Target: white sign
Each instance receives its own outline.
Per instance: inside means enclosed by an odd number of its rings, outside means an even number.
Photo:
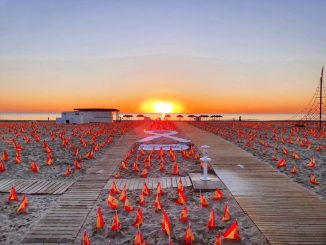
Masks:
[[[174,140],[179,142],[186,143],[191,142],[191,140],[181,138],[173,136],[171,135],[175,135],[179,133],[177,131],[161,130],[154,130],[152,131],[144,130],[145,133],[152,135],[153,136],[149,136],[140,140],[137,141],[140,142],[145,142],[160,138],[162,137]]]
[[[161,138],[161,137],[171,139],[178,142],[180,142],[183,144],[142,144],[138,147],[140,151],[141,149],[150,151],[151,150],[160,150],[161,148],[165,151],[171,150],[169,149],[172,148],[172,150],[186,150],[190,147],[187,145],[183,143],[187,143],[192,141],[191,140],[185,139],[178,137],[172,136],[178,134],[178,132],[176,131],[162,130],[154,130],[148,131],[150,130],[145,130],[143,131],[147,134],[153,135],[139,140],[137,141],[142,143],[150,141]]]
[[[187,150],[189,147],[188,145],[184,144],[141,144],[138,149],[139,150],[144,149],[142,150],[150,151],[154,149],[156,151],[160,150],[162,146],[162,148],[165,152],[166,151],[170,150],[170,148],[175,151]]]

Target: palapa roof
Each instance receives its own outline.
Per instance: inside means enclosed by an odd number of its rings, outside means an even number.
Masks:
[[[116,112],[120,111],[118,109],[110,108],[78,108],[74,109],[75,113],[77,111],[101,111],[112,112]]]

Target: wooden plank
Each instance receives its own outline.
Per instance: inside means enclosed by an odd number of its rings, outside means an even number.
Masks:
[[[219,179],[215,176],[210,174],[207,176],[211,179],[208,181],[203,181],[200,179],[201,175],[202,174],[196,173],[189,173],[189,176],[191,180],[193,187],[195,191],[212,191],[219,187],[220,183]]]
[[[144,183],[145,183],[145,179],[138,179],[138,189],[143,189]]]
[[[187,185],[187,181],[186,183],[185,177],[181,177],[181,179],[182,185],[186,187]]]
[[[1,187],[1,191],[4,192],[8,192],[7,190],[9,187],[9,189],[14,185],[15,181],[16,180],[6,180]]]
[[[127,190],[130,190],[130,187],[132,183],[132,179],[131,178],[127,178],[129,179],[126,179],[126,186]],[[122,188],[123,188],[123,187],[122,186]]]
[[[46,184],[48,185],[43,186],[38,192],[39,193],[48,193],[45,191],[55,184],[57,183],[53,181],[50,181]]]
[[[180,123],[183,131],[196,145],[202,145],[206,144],[210,146],[209,155],[212,160],[212,165],[215,172],[228,188],[246,214],[248,214],[251,219],[263,233],[271,244],[317,244],[322,241],[326,245],[326,202],[315,195],[308,190],[277,171],[269,165],[255,158],[249,153],[242,150],[232,143],[225,140],[220,137],[184,123]],[[192,175],[189,173],[194,189],[200,175],[196,174]],[[245,167],[241,168],[237,164],[241,164]]]
[[[152,185],[153,181],[152,183],[152,178],[146,178],[145,181],[149,189],[152,189]]]
[[[120,184],[122,180],[123,179],[116,179],[113,181],[112,182],[109,188],[110,190],[112,187],[113,182],[115,182],[116,186],[119,188],[118,186],[120,186]]]
[[[134,181],[133,186],[133,190],[138,190],[139,188],[139,183],[138,179],[135,178]]]
[[[177,184],[178,186],[178,184],[181,179],[180,175],[179,177],[176,177]],[[181,183],[182,183],[182,182],[181,181]]]
[[[0,191],[3,185],[4,186],[8,181],[10,181],[10,180],[7,180],[7,179],[2,179],[2,180],[0,180]],[[12,181],[12,180],[11,181]]]
[[[42,244],[47,243],[70,243],[75,239],[72,237],[66,236],[66,237],[50,235],[47,236],[45,235],[41,236],[34,236],[28,237],[30,236],[25,237],[22,242],[23,244],[26,243],[30,244],[31,243],[35,244],[40,243]]]
[[[26,188],[24,192],[27,194],[31,194],[35,193],[35,190],[38,190],[40,187],[41,186],[46,183],[48,182],[46,181],[39,180],[37,181],[31,185],[27,188]]]
[[[123,189],[126,184],[126,187],[129,181],[129,179],[121,179],[121,181],[119,185],[119,190],[122,190]]]
[[[186,176],[185,178],[187,186],[192,186],[192,184],[189,176]]]
[[[126,183],[126,179],[118,179],[116,182],[117,187],[119,190],[123,188],[124,184]]]
[[[116,179],[109,179],[104,188],[105,189],[107,190],[111,188],[112,182]]]
[[[168,177],[167,179],[166,177],[167,187],[167,188],[171,188],[172,184],[172,181],[170,177]]]
[[[26,190],[35,184],[38,180],[33,180],[29,181],[23,188],[22,186],[19,190],[19,193],[26,193]]]
[[[139,189],[143,189],[143,188],[145,182],[147,185],[148,181],[147,179],[140,179],[138,180],[140,183]]]
[[[173,188],[177,187],[177,182],[175,177],[171,177],[172,187],[175,187]]]
[[[28,180],[17,180],[15,183],[15,188],[17,193],[20,193],[20,191],[19,191],[21,187],[23,187],[30,181]]]
[[[59,182],[55,182],[54,184],[50,186],[45,190],[43,191],[50,194],[51,194],[57,190],[57,188],[62,184]]]
[[[163,179],[164,178],[160,177],[156,179],[157,181],[156,187],[158,183],[160,183],[162,188],[163,188]]]
[[[139,183],[138,178],[137,180],[135,177],[133,186],[134,190],[138,190],[139,188]]]
[[[161,182],[163,190],[164,188],[165,190],[167,186],[166,183],[166,177],[161,177]]]
[[[157,187],[158,179],[157,178],[153,178],[152,181],[153,181],[152,184],[152,189],[156,189]]]
[[[44,180],[36,182],[33,186],[30,187],[32,188],[28,188],[30,189],[25,192],[28,194],[38,193],[38,190],[42,188],[42,187],[48,183],[48,181],[42,181]]]
[[[70,183],[63,182],[63,184],[55,188],[57,189],[51,193],[55,194],[62,194],[70,185]]]
[[[130,191],[134,190],[135,179],[130,179],[130,183],[129,190],[132,190]]]
[[[129,188],[131,183],[131,179],[126,179],[126,180],[125,184],[128,191]],[[121,188],[122,189],[124,186]]]

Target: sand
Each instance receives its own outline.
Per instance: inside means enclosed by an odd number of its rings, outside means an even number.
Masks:
[[[316,136],[310,132],[315,129],[311,127],[293,129],[293,125],[288,123],[266,122],[236,122],[233,127],[233,122],[205,122],[201,123],[194,123],[192,124],[215,133],[234,143],[243,149],[251,153],[258,158],[268,163],[274,168],[283,173],[293,180],[299,183],[324,199],[326,198],[326,135],[325,131],[320,132],[317,130]],[[306,167],[312,157],[316,159],[316,166],[314,169]],[[313,173],[321,184],[315,185],[310,183],[310,177]],[[283,157],[286,161],[286,167],[281,168],[277,168],[276,165]],[[307,145],[301,146],[300,141],[306,141],[307,138],[311,144],[311,149],[308,149]],[[291,170],[294,164],[297,166],[298,173],[295,175],[291,174]],[[297,161],[291,157],[294,151],[301,158]],[[289,151],[287,156],[282,152],[285,147]],[[284,145],[281,140],[282,136],[285,140]],[[292,139],[293,144],[288,143],[290,138]],[[319,151],[316,150],[318,146],[322,149]],[[278,159],[273,161],[273,155]],[[255,139],[250,140],[251,136]],[[293,131],[291,137],[291,128]],[[276,142],[275,135],[278,139]],[[250,145],[247,144],[249,140]]]
[[[171,223],[171,239],[174,244],[184,244],[184,236],[188,223],[184,223],[179,220],[180,213],[186,205],[189,211],[189,222],[193,230],[195,238],[195,244],[214,244],[215,238],[219,231],[222,234],[236,219],[239,224],[242,241],[228,241],[224,240],[222,244],[268,244],[265,238],[247,215],[243,211],[225,186],[220,182],[220,188],[224,194],[223,200],[215,201],[212,200],[213,192],[205,192],[204,194],[209,202],[209,207],[202,208],[200,205],[200,193],[193,191],[192,187],[185,188],[185,195],[187,199],[187,203],[181,206],[176,203],[177,195],[177,188],[164,189],[164,194],[161,198],[161,203],[164,209],[167,213]],[[168,238],[162,230],[161,226],[162,216],[162,212],[156,212],[154,205],[156,189],[152,189],[150,195],[145,198],[147,203],[144,207],[139,205],[138,200],[141,190],[127,191],[130,204],[136,209],[130,213],[124,210],[124,202],[120,201],[120,205],[117,211],[122,228],[119,232],[111,231],[111,225],[115,211],[110,208],[107,203],[108,191],[102,191],[100,198],[90,213],[81,231],[87,230],[92,244],[125,244],[133,244],[134,238],[138,229],[132,226],[136,216],[136,210],[140,207],[143,213],[143,224],[140,228],[144,239],[150,244],[168,244]],[[200,165],[200,161],[194,159],[194,155],[199,152],[197,146],[194,146],[195,154],[189,158],[184,158],[179,151],[175,151],[177,157],[176,161],[180,166],[180,175],[185,176],[192,172],[201,172]],[[152,158],[150,167],[148,177],[172,176],[172,165],[167,151],[164,157],[166,169],[163,173],[159,171],[159,166],[158,151],[155,151]],[[122,178],[140,178],[140,172],[135,172],[131,169],[135,157],[138,153],[138,143],[131,148],[135,149],[128,162],[128,170],[120,170]],[[98,207],[101,207],[104,219],[106,223],[104,230],[96,231],[95,226]],[[206,226],[212,209],[216,212],[217,228],[209,231]],[[220,221],[224,210],[226,203],[228,203],[230,208],[231,220],[227,222]],[[166,139],[156,139],[149,143],[176,143]],[[151,151],[147,151],[143,157],[139,161],[141,171],[145,163],[143,160]],[[163,129],[172,129],[167,126]],[[182,134],[178,134],[177,137],[182,137]],[[148,127],[152,130],[156,127]],[[77,240],[75,244],[80,243]],[[121,169],[119,165],[117,169]],[[119,198],[118,194],[115,198]]]
[[[224,244],[268,244],[262,234],[238,205],[225,187],[221,183],[221,189],[225,196],[221,201],[212,201],[213,192],[203,193],[210,203],[209,207],[202,208],[200,205],[199,193],[194,193],[192,188],[186,188],[185,194],[187,199],[187,204],[181,206],[176,203],[177,194],[175,188],[164,189],[165,193],[161,198],[161,202],[163,207],[167,213],[171,223],[171,238],[174,244],[184,244],[184,237],[186,228],[188,223],[184,223],[179,220],[180,213],[186,205],[189,211],[189,222],[193,230],[195,238],[195,244],[214,244],[215,238],[219,231],[223,233],[232,223],[236,218],[239,224],[242,241],[224,241]],[[87,230],[89,234],[92,244],[109,244],[109,240],[113,244],[132,244],[137,230],[132,224],[135,220],[136,210],[140,207],[143,213],[143,224],[140,228],[144,238],[149,244],[168,244],[168,238],[162,230],[161,226],[162,212],[155,212],[154,202],[155,198],[155,190],[146,198],[147,206],[140,206],[137,202],[140,191],[128,191],[128,197],[131,205],[135,207],[135,211],[127,212],[123,210],[123,202],[118,209],[118,214],[122,227],[121,232],[115,232],[111,231],[111,225],[115,211],[110,208],[106,203],[108,192],[102,191],[100,199],[88,217],[82,230]],[[104,219],[106,223],[105,228],[99,231],[95,230],[97,207],[101,207]],[[209,218],[209,214],[213,207],[216,214],[217,222],[217,228],[213,230],[208,231],[206,227]],[[220,220],[227,202],[229,203],[231,218],[227,223]]]
[[[21,153],[22,163],[19,165],[15,164],[15,148],[6,142],[15,135],[15,130],[8,131],[8,125],[0,124],[0,135],[4,137],[0,144],[0,152],[7,150],[10,159],[5,162],[7,170],[0,174],[0,178],[46,179],[75,180],[86,173],[87,169],[96,159],[100,159],[107,146],[102,150],[95,152],[95,157],[88,161],[85,156],[93,146],[82,147],[77,132],[81,130],[79,126],[59,126],[45,123],[38,125],[39,134],[41,138],[40,142],[34,142],[29,145],[24,143],[22,137],[25,133],[18,136],[16,141],[21,143],[24,149]],[[177,193],[175,188],[165,189],[161,201],[163,207],[166,211],[171,223],[171,238],[174,244],[184,244],[184,237],[187,224],[178,220],[184,206],[189,208],[189,221],[195,236],[195,244],[213,244],[218,231],[222,233],[237,219],[240,229],[241,241],[223,241],[223,244],[268,244],[265,238],[240,207],[222,182],[219,187],[224,194],[223,200],[212,201],[213,192],[203,193],[211,205],[204,209],[200,205],[199,193],[194,191],[189,187],[185,188],[185,194],[187,199],[187,204],[182,206],[176,204]],[[103,189],[99,199],[87,218],[80,232],[86,229],[89,233],[92,244],[116,244],[132,244],[137,230],[132,225],[135,219],[136,211],[128,213],[123,208],[123,202],[118,209],[118,213],[122,228],[120,232],[112,232],[110,229],[114,212],[107,204],[108,191]],[[0,213],[1,217],[0,228],[0,244],[18,244],[32,225],[36,223],[49,207],[54,206],[59,196],[28,195],[30,205],[26,214],[20,215],[15,214],[18,203],[7,203],[8,193],[1,193],[0,198]],[[162,213],[154,211],[155,190],[152,190],[151,195],[146,197],[147,205],[141,207],[143,213],[143,225],[139,228],[148,244],[168,244],[168,239],[161,228]],[[186,176],[190,172],[201,172],[199,161],[193,158],[198,151],[198,147],[194,145],[195,153],[189,158],[183,157],[180,151],[176,151],[176,161],[180,167],[180,176]],[[172,164],[166,151],[164,158],[166,163],[164,172],[159,171],[159,161],[156,151],[151,161],[151,165],[148,177],[172,176]],[[63,176],[67,166],[72,166],[74,158],[73,152],[69,147],[71,143],[80,148],[80,155],[83,160],[81,164],[84,170],[74,171],[72,175],[68,177]],[[66,149],[62,147],[62,139],[55,138],[53,142],[49,134],[50,129],[58,133],[65,131],[70,141]],[[103,231],[95,231],[97,207],[101,207],[106,225]],[[47,154],[42,146],[44,139],[52,149],[54,162],[50,167],[45,164]],[[136,209],[141,206],[137,202],[141,190],[128,191],[129,202]],[[216,213],[217,223],[216,229],[208,231],[206,227],[212,207]],[[227,202],[230,208],[231,220],[226,223],[220,220]],[[30,172],[29,166],[32,159],[38,162],[40,169],[39,173]],[[140,173],[136,173],[130,170],[121,173],[123,178],[132,178],[139,177]],[[105,133],[97,138],[98,143],[107,140],[108,128]],[[166,139],[157,139],[150,143],[176,143]],[[163,124],[161,129],[176,129],[173,123]],[[134,143],[135,152],[129,160],[129,168],[135,157],[138,143]],[[91,129],[95,133],[94,125],[84,125],[83,133]],[[90,143],[91,135],[84,135],[84,139]],[[157,125],[149,124],[148,129],[157,129]],[[113,135],[120,136],[120,130],[115,130]],[[130,130],[136,123],[124,127]],[[140,160],[140,170],[144,167],[144,162]],[[15,124],[16,130],[20,128],[21,124]],[[74,244],[80,244],[80,240],[76,240]],[[181,133],[177,137],[184,137]],[[23,195],[19,194],[20,200]],[[150,151],[144,153],[148,155]]]
[[[152,166],[148,170],[148,177],[162,177],[173,176],[174,163],[171,158],[167,151],[164,152],[163,158],[164,166],[164,170],[160,172],[160,165],[161,159],[156,150],[151,158],[150,165]],[[121,175],[121,178],[141,178],[141,174],[146,164],[145,160],[149,155],[152,151],[144,151],[144,155],[141,155],[138,160],[139,166],[139,172],[133,171],[133,165],[136,160],[138,154],[137,150],[140,144],[138,143],[133,145],[134,152],[131,156],[127,162],[128,170],[122,169],[120,165],[116,168],[115,175],[119,171]],[[200,160],[196,160],[195,157],[197,154],[191,156],[184,162],[185,158],[182,156],[181,151],[175,151],[176,157],[175,161],[179,167],[179,176],[188,176],[188,173],[195,172],[201,172],[200,164]],[[192,146],[197,149],[193,144],[189,144],[189,147]],[[197,155],[201,158],[201,153]],[[173,143],[174,142],[170,142],[166,144]],[[150,142],[151,145],[154,142]]]
[[[96,143],[100,145],[107,140],[109,129],[101,125],[97,126],[86,126],[58,125],[51,123],[39,123],[38,126],[40,141],[38,142],[31,138],[30,132],[34,132],[28,123],[26,126],[25,133],[22,133],[17,137],[14,132],[7,132],[7,127],[3,126],[0,132],[2,139],[0,142],[0,158],[5,149],[8,154],[8,161],[5,162],[6,172],[0,172],[0,179],[12,178],[17,179],[68,180],[75,180],[82,176],[88,168],[92,165],[90,160],[86,158],[86,154],[93,149]],[[16,164],[15,158],[16,154],[16,150],[13,145],[13,138],[16,138],[17,144],[21,144],[23,148],[21,152],[21,164]],[[62,132],[66,132],[63,137],[70,140],[66,147],[63,146],[63,140],[58,136],[53,141],[49,131],[55,132],[58,135]],[[51,166],[47,165],[48,154],[42,146],[44,141],[52,150],[52,154],[53,162]],[[94,155],[93,160],[102,155],[104,149],[110,145],[110,143],[106,143],[103,150],[100,146],[98,151],[94,151]],[[30,167],[33,160],[39,166],[39,173],[31,172]],[[93,135],[102,130],[107,131],[101,135],[96,139],[94,144],[90,144]],[[86,148],[81,144],[79,136],[79,129],[83,129],[83,138],[87,143]],[[82,170],[74,170],[74,164],[75,158],[82,165]],[[73,173],[69,177],[64,176],[68,166],[73,169]],[[23,138],[25,135],[31,139],[31,143],[27,144]],[[74,150],[76,146],[79,152],[76,158],[74,155]],[[17,131],[21,128],[22,124],[14,124]],[[93,130],[90,134],[85,134],[88,130]],[[112,139],[116,138],[113,133]]]
[[[47,123],[0,123],[0,159],[4,150],[8,153],[8,160],[4,162],[6,169],[4,172],[0,172],[0,180],[5,179],[21,179],[60,180],[75,181],[82,176],[86,174],[86,170],[91,167],[96,159],[101,159],[103,154],[119,137],[122,132],[118,128],[122,127],[126,132],[132,128],[128,123],[122,123],[115,129],[113,125],[94,124],[84,125],[58,125],[46,122]],[[60,198],[60,195],[27,195],[29,205],[25,214],[16,214],[16,210],[19,205],[22,198],[23,194],[17,194],[20,202],[8,202],[8,193],[0,193],[0,244],[18,244],[28,232],[31,227],[36,224],[42,215],[51,207],[56,205],[56,201]],[[104,148],[100,147],[99,151],[94,151],[94,156],[91,160],[86,158],[86,154],[93,148],[95,144],[90,144],[93,134],[98,135],[95,142],[101,143],[106,141],[112,129],[111,136],[113,142],[105,144]],[[21,164],[16,164],[15,158],[16,150],[12,142],[15,137],[17,144],[21,144],[23,149],[20,153],[21,157]],[[46,163],[48,155],[42,145],[44,140],[52,150],[53,163],[50,167]],[[75,158],[72,145],[78,147],[79,151],[77,158],[83,168],[80,170],[75,170],[73,165]],[[30,165],[32,161],[36,162],[39,168],[39,172],[35,173],[30,170]],[[37,131],[40,138],[39,142],[35,142],[29,133]],[[62,139],[58,136],[64,131],[63,137],[69,139],[69,143],[64,149]],[[82,132],[84,140],[88,143],[87,147],[83,147],[80,141],[79,132]],[[72,167],[73,173],[67,177],[63,176],[68,166]],[[31,143],[27,144],[23,138],[25,135],[31,139]],[[50,133],[51,131],[57,134],[53,141]],[[22,126],[25,132],[21,132]]]
[[[48,208],[55,206],[57,200],[59,196],[53,195],[26,195],[29,203],[26,213],[21,214],[17,214],[16,211],[21,202],[23,195],[19,194],[17,195],[19,200],[18,202],[8,202],[8,193],[0,193],[0,244],[18,244],[24,237],[32,226],[38,222],[38,221],[46,211]]]

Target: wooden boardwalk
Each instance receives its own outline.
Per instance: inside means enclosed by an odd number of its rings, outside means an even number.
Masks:
[[[176,188],[178,182],[180,179],[183,185],[183,186],[187,187],[192,186],[191,180],[190,180],[189,176],[185,176],[187,177],[170,177],[148,178],[141,178],[119,179],[110,179],[105,186],[104,189],[110,189],[114,181],[119,189],[121,189],[126,185],[127,190],[135,190],[142,189],[145,181],[149,189],[156,189],[157,187],[157,183],[160,182],[163,189],[170,188]]]
[[[209,156],[212,160],[212,165],[216,173],[219,177],[229,189],[241,207],[249,216],[266,237],[271,244],[326,244],[326,202],[310,191],[292,180],[283,174],[274,169],[268,164],[257,159],[249,153],[216,135],[197,128],[186,123],[178,123],[179,128],[198,146],[205,145],[210,145]]]
[[[34,180],[12,179],[3,179],[1,180],[0,181],[0,192],[10,192],[11,187],[14,186],[16,190],[17,193],[30,194],[52,194],[57,195],[62,194],[74,183],[71,181],[56,181]]]
[[[72,185],[67,192],[62,195],[55,206],[46,212],[36,225],[33,226],[23,239],[22,244],[31,244],[58,243],[62,244],[64,243],[71,244],[75,241],[77,237],[82,231],[80,230],[88,215],[98,199],[100,194],[116,167],[120,162],[131,146],[138,138],[135,129],[120,138],[104,153],[102,159],[96,159],[93,167],[87,170],[87,174]],[[80,244],[81,240],[76,243]]]

